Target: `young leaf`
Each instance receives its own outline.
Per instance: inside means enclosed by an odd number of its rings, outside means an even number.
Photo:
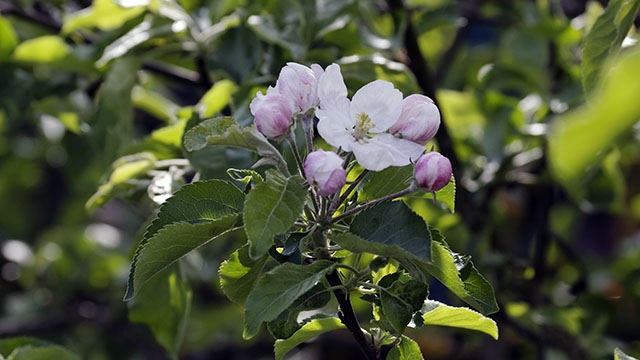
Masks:
[[[128,8],[121,7],[116,1],[110,0],[94,0],[92,6],[76,12],[65,18],[63,27],[61,33],[66,34],[80,28],[97,28],[104,31],[120,28],[127,21],[136,17],[141,14],[146,10],[146,6],[126,7]]]
[[[606,10],[598,17],[589,33],[586,37],[583,54],[582,75],[583,73],[583,86],[585,91],[588,95],[592,95],[597,86],[601,72],[607,70],[602,68],[606,60],[611,56],[615,56],[619,52],[621,44],[628,33],[640,7],[640,0],[611,0],[608,4]]]
[[[266,273],[257,283],[248,296],[245,306],[244,317],[244,328],[243,337],[247,340],[256,334],[262,322],[270,321],[275,319],[302,295],[312,288],[329,272],[335,268],[335,264],[327,261],[317,261],[310,265],[298,265],[290,263],[283,264]]]
[[[157,233],[160,229],[169,224],[179,222],[196,222],[208,220],[215,220],[230,215],[237,214],[242,211],[244,202],[244,194],[236,187],[231,183],[221,180],[207,180],[186,185],[181,188],[161,206],[160,210],[157,217],[149,226],[146,230],[143,241],[150,238]]]
[[[422,319],[425,325],[436,325],[462,328],[484,332],[497,340],[498,338],[498,328],[496,324],[493,320],[482,315],[470,309],[462,307],[454,307],[432,300],[426,300],[424,303]]]
[[[71,53],[71,48],[61,37],[54,35],[47,35],[27,40],[17,45],[14,50],[13,55],[14,59],[21,62],[40,63],[50,63],[64,60]]]
[[[237,169],[231,168],[227,170],[227,174],[234,180],[242,182],[248,185],[251,181],[255,184],[259,184],[264,181],[263,177],[257,172],[253,170],[241,169]]]
[[[176,358],[182,342],[191,303],[192,291],[188,283],[184,280],[179,263],[175,263],[150,280],[148,286],[144,287],[133,301],[129,302],[129,318],[130,322],[146,324],[150,328],[158,342],[168,351],[172,358]]]
[[[269,256],[265,255],[256,260],[250,258],[248,252],[248,244],[233,252],[226,261],[222,263],[219,269],[219,274],[221,287],[226,296],[231,300],[243,306],[247,297],[258,278]]]
[[[423,358],[420,348],[416,342],[406,336],[402,336],[402,339],[399,344],[390,351],[387,357],[387,360],[422,360]]]
[[[206,118],[210,117],[224,109],[231,100],[231,96],[236,87],[233,81],[229,80],[220,80],[214,84],[212,88],[207,91],[200,100],[197,106],[200,112],[201,117]]]
[[[7,360],[47,360],[51,359],[62,360],[80,360],[80,357],[63,347],[56,345],[50,345],[34,346],[29,345],[16,348],[8,355]]]
[[[339,319],[335,318],[328,318],[324,319],[319,319],[311,321],[302,327],[290,337],[286,339],[280,339],[276,341],[274,346],[275,358],[277,360],[281,360],[284,355],[300,344],[313,337],[332,330],[340,329],[345,327]]]
[[[141,242],[132,261],[130,274],[124,301],[131,300],[145,283],[158,273],[188,253],[230,231],[237,229],[233,227],[237,220],[237,216],[231,215],[226,217],[211,221],[206,221],[193,224],[186,222],[173,223],[162,228],[145,242]]]
[[[216,118],[205,120],[187,131],[184,136],[184,145],[187,150],[191,152],[205,148],[207,146],[229,146],[247,149],[258,153],[263,158],[263,163],[272,165],[279,169],[282,173],[288,175],[289,173],[287,165],[279,151],[257,130],[255,126],[242,127],[231,117],[216,117]]]
[[[623,352],[618,348],[615,348],[614,353],[614,360],[637,360],[637,359],[628,355]]]
[[[0,15],[0,61],[7,60],[18,43],[18,38],[16,33],[13,28],[9,20]]]
[[[286,178],[274,171],[269,171],[265,182],[259,184],[250,191],[246,198],[243,215],[246,233],[250,244],[249,253],[251,257],[255,259],[265,255],[273,243],[273,237],[286,232],[301,215],[308,192],[303,184],[304,180],[299,176],[294,176]]]

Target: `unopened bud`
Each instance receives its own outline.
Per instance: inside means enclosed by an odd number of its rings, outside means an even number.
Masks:
[[[344,161],[336,153],[319,149],[309,154],[306,158],[304,166],[305,174],[308,182],[318,188],[317,194],[323,196],[331,195],[339,191],[346,184],[346,172],[342,165]]]
[[[428,191],[436,191],[441,189],[450,182],[452,174],[452,169],[450,161],[445,157],[439,153],[435,152],[428,152],[420,157],[417,162],[414,172],[414,177],[419,187]]]
[[[415,94],[409,96],[403,100],[402,111],[397,121],[390,129],[391,133],[395,135],[400,134],[403,138],[414,142],[423,145],[433,138],[439,128],[440,122],[440,114],[438,108],[430,98],[419,94]]]
[[[251,102],[250,107],[251,112],[254,116],[254,122],[258,130],[267,137],[272,138],[279,138],[286,134],[289,130],[290,126],[294,124],[293,113],[289,101],[283,96],[274,91],[268,91],[266,96],[259,92],[254,100]]]
[[[310,68],[297,63],[289,62],[281,71],[278,78],[276,87],[278,92],[287,98],[291,102],[294,112],[305,112],[311,108],[318,106],[319,102],[317,94],[317,79],[316,75],[320,75],[323,69],[315,64]]]

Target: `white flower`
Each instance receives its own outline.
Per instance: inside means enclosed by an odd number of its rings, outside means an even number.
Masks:
[[[318,188],[318,195],[325,196],[331,195],[339,191],[346,184],[346,172],[343,166],[343,159],[338,156],[335,152],[319,149],[309,154],[306,158],[304,166],[305,174],[308,182]]]
[[[270,138],[280,138],[286,134],[294,123],[294,119],[290,104],[287,98],[279,94],[273,88],[269,88],[265,96],[260,91],[251,103],[250,108],[251,112],[254,116],[254,122],[258,130],[264,135]]]
[[[333,64],[327,67],[318,84],[317,92],[320,102],[320,109],[315,113],[319,119],[318,130],[324,140],[333,146],[353,153],[360,165],[369,170],[379,171],[389,166],[404,166],[418,159],[425,149],[425,147],[408,140],[397,138],[387,132],[390,127],[396,123],[402,111],[403,97],[401,92],[395,89],[390,82],[379,80],[374,81],[364,86],[356,92],[351,101],[347,98],[347,90],[338,65]]]

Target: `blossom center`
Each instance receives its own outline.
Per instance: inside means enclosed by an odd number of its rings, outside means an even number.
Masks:
[[[369,115],[363,112],[356,115],[356,123],[354,129],[353,136],[358,140],[364,139],[371,129],[375,127],[375,125],[372,121]]]

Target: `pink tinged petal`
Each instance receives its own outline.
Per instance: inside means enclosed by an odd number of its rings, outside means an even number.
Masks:
[[[276,87],[279,93],[285,96],[290,101],[293,106],[294,111],[299,111],[304,112],[310,108],[318,105],[317,90],[317,81],[314,72],[309,68],[301,64],[290,62],[280,72]]]
[[[390,128],[391,133],[395,135],[400,135],[405,139],[421,144],[425,144],[435,136],[440,124],[440,114],[438,108],[430,98],[422,95],[414,94],[404,99],[402,110],[397,122]]]
[[[402,94],[399,90],[395,89],[392,83],[382,80],[376,80],[367,84],[358,90],[354,95],[351,103],[350,112],[350,117],[356,120],[356,116],[362,113],[367,114],[375,125],[370,132],[379,133],[384,132],[392,126],[397,120],[402,110]]]
[[[325,70],[319,80],[318,85],[317,92],[320,103],[320,108],[327,109],[339,107],[344,103],[344,99],[347,99],[348,92],[341,73],[339,65],[335,64],[330,64]]]
[[[320,149],[309,154],[305,160],[304,168],[307,181],[317,187],[319,195],[324,196],[333,194],[341,189],[346,182],[346,173],[342,165],[343,161],[336,153],[329,151],[325,151]]]
[[[426,148],[423,146],[407,140],[397,138],[390,134],[382,133],[384,134],[377,134],[373,137],[362,143],[357,142],[352,146],[354,154],[358,163],[368,170],[379,171],[391,166],[405,166],[417,160]]]
[[[311,70],[312,70],[314,74],[316,79],[319,81],[324,72],[324,71],[320,65],[316,64],[312,64],[311,66]]]
[[[272,92],[267,95],[257,94],[257,96],[250,105],[251,112],[254,116],[254,122],[257,128],[261,133],[270,138],[278,138],[286,134],[290,127],[294,122],[293,114],[288,100],[283,96],[277,93]]]
[[[414,177],[420,187],[425,190],[430,191],[436,191],[441,189],[449,183],[452,175],[452,169],[450,161],[445,157],[439,153],[435,152],[430,152],[423,155],[416,164],[414,172]]]

